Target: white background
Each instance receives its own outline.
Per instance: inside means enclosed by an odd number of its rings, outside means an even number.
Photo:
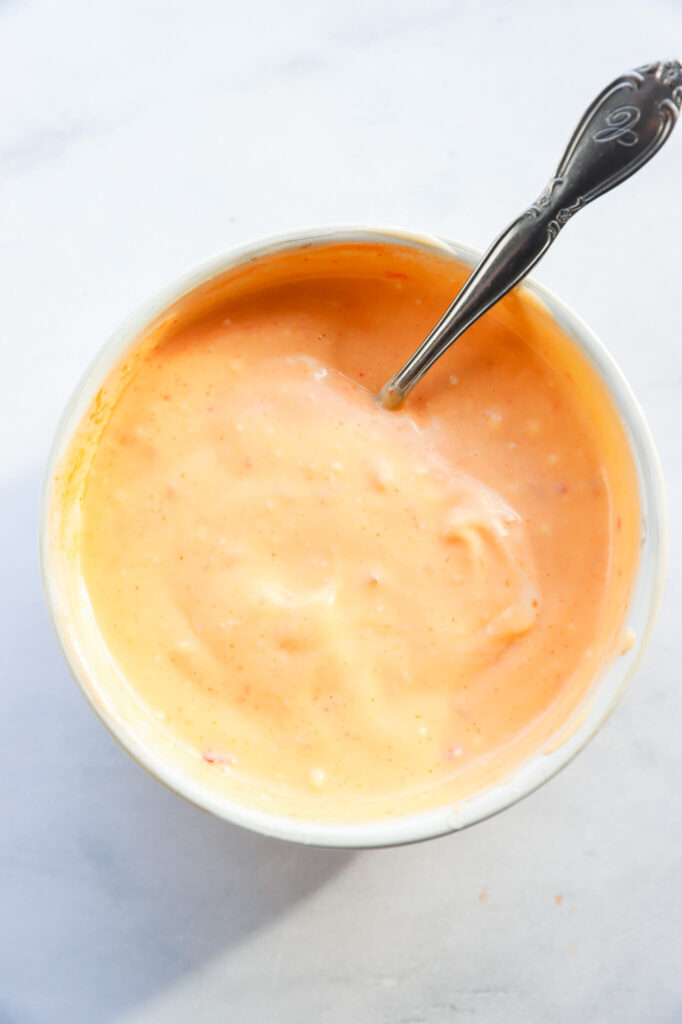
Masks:
[[[384,222],[447,235],[481,247],[540,192],[584,106],[617,73],[650,60],[681,55],[681,0],[484,3],[426,0],[118,2],[3,0],[0,4],[0,464],[1,608],[0,1020],[2,1024],[238,1022],[242,1024],[443,1024],[447,1022],[678,1022],[682,1020],[682,691],[680,687],[682,340],[680,305],[682,127],[649,167],[571,222],[536,274],[577,310],[609,345],[637,390],[660,448],[668,490],[672,535],[668,584],[654,638],[631,690],[596,741],[561,776],[517,807],[465,833],[415,847],[355,854],[292,848],[240,832],[186,805],[144,774],[111,740],[72,685],[48,626],[40,592],[36,551],[37,501],[46,454],[57,420],[82,370],[121,319],[172,278],[229,246],[267,234],[328,222]]]

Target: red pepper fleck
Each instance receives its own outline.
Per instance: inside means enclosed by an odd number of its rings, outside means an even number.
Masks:
[[[202,756],[205,761],[211,764],[233,764],[235,760],[234,755],[214,751],[212,750],[207,750],[202,753]]]

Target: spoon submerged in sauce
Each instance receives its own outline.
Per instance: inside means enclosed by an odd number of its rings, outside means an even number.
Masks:
[[[678,61],[671,60],[648,64],[626,73],[613,82],[596,98],[579,123],[553,176],[539,198],[498,237],[484,255],[448,310],[413,355],[379,392],[377,402],[386,409],[395,410],[437,359],[478,319],[524,278],[545,253],[565,223],[579,210],[632,175],[658,151],[673,130],[682,102],[682,67]]]

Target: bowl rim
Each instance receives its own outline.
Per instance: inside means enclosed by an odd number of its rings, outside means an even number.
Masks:
[[[219,795],[168,761],[118,721],[96,697],[97,683],[69,632],[55,576],[55,556],[50,541],[51,498],[58,464],[98,388],[125,349],[169,306],[205,283],[236,267],[285,250],[352,242],[402,244],[452,257],[472,266],[480,257],[480,251],[457,241],[398,227],[366,224],[337,224],[286,232],[232,247],[178,278],[129,316],[94,356],[74,391],[59,421],[47,463],[39,509],[39,543],[42,586],[51,624],[70,672],[93,710],[121,746],[154,777],[194,805],[236,825],[275,839],[333,848],[364,848],[392,846],[425,840],[459,830],[497,814],[536,790],[566,766],[600,729],[624,693],[642,657],[652,629],[663,590],[667,545],[666,508],[662,473],[654,442],[643,412],[631,388],[609,351],[580,317],[551,291],[529,277],[519,286],[539,300],[587,358],[603,382],[622,420],[637,470],[643,534],[640,561],[632,592],[639,595],[635,644],[630,652],[615,659],[596,680],[580,724],[555,748],[537,752],[510,777],[456,805],[448,804],[417,814],[351,823],[318,822],[273,814]]]

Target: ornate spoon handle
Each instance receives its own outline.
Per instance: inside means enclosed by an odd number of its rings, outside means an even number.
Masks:
[[[600,94],[586,112],[573,135],[555,173],[539,198],[499,236],[485,254],[446,313],[419,348],[403,367],[379,392],[379,401],[386,408],[396,408],[431,366],[467,328],[525,277],[553,242],[562,227],[577,211],[633,174],[657,152],[668,137],[676,121],[682,101],[682,67],[676,60],[645,65],[618,78]]]

